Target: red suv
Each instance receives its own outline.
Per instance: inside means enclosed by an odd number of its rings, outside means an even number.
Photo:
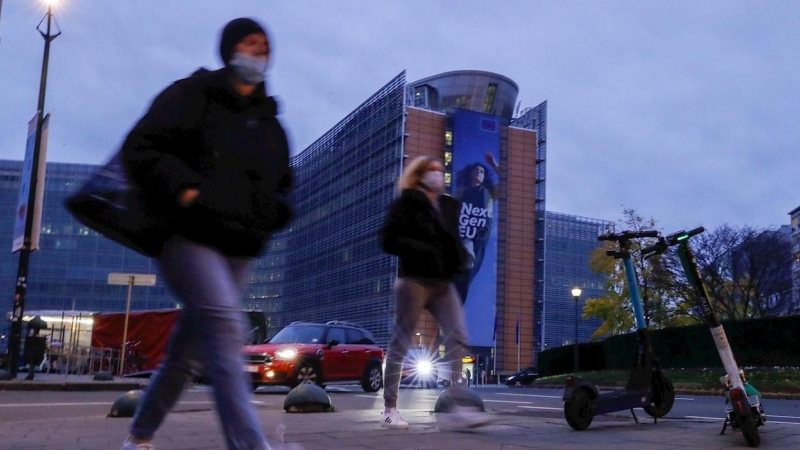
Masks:
[[[356,325],[340,321],[332,321],[324,324],[303,322],[295,322],[285,327],[266,343],[244,347],[246,357],[245,370],[251,374],[254,389],[261,385],[282,385],[294,387],[302,383],[315,383],[320,386],[333,382],[359,382],[366,393],[378,391],[383,385],[383,369],[384,351],[376,345],[372,336],[368,331]]]

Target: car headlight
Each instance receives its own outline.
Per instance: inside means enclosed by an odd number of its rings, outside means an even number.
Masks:
[[[275,355],[276,359],[283,360],[290,360],[294,359],[297,355],[297,351],[294,349],[289,349],[281,349],[275,352]]]
[[[417,362],[416,371],[419,374],[425,376],[431,375],[433,372],[433,366],[431,362],[426,360],[422,360]]]

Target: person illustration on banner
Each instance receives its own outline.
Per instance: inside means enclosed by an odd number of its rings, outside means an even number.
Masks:
[[[221,32],[219,50],[224,67],[213,71],[202,69],[174,83],[156,97],[149,109],[129,133],[122,147],[123,163],[132,181],[142,187],[145,203],[170,212],[169,225],[157,263],[169,287],[184,306],[170,338],[166,356],[149,384],[129,428],[122,450],[153,450],[152,438],[193,376],[193,368],[199,364],[212,385],[219,420],[228,450],[274,450],[265,437],[252,398],[252,387],[244,366],[242,347],[247,341],[247,321],[240,298],[253,260],[262,253],[272,233],[286,226],[292,215],[288,197],[293,180],[285,131],[277,118],[277,103],[267,94],[264,80],[270,57],[270,42],[263,27],[251,18],[240,18],[230,21]],[[278,448],[289,447],[279,442]]]
[[[486,247],[492,230],[495,211],[495,204],[498,198],[498,185],[494,180],[486,164],[475,162],[458,171],[455,178],[455,196],[465,207],[470,212],[460,211],[460,234],[463,244],[471,257],[467,265],[469,270],[457,276],[455,283],[462,302],[467,302],[470,285],[480,270],[484,259]],[[484,156],[486,162],[499,177],[500,165],[491,152],[485,152]]]
[[[461,359],[470,352],[462,302],[452,281],[454,276],[463,270],[467,255],[459,237],[458,224],[461,203],[454,198],[444,194],[444,165],[439,159],[428,156],[420,156],[407,163],[397,184],[399,195],[391,204],[380,234],[381,247],[387,253],[398,257],[398,273],[395,285],[395,326],[387,351],[384,381],[384,410],[379,421],[384,428],[403,429],[410,427],[397,410],[402,361],[407,351],[413,344],[413,334],[420,315],[424,308],[431,313],[442,330],[446,352],[444,359],[450,368],[450,382],[455,396],[468,395],[462,376]],[[450,415],[455,423],[467,426],[477,426],[488,422],[488,415],[469,410],[459,410]]]

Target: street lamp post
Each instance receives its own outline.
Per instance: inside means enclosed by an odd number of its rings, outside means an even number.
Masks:
[[[579,299],[582,292],[580,288],[576,287],[571,290],[572,297],[573,297],[575,301],[575,323],[574,328],[575,338],[573,348],[574,346],[574,372],[577,372],[579,367],[579,361],[578,338],[578,311]]]
[[[22,322],[26,292],[28,283],[27,277],[30,254],[33,250],[32,245],[32,238],[35,206],[37,197],[38,170],[42,141],[42,134],[46,88],[50,47],[51,42],[61,34],[60,30],[53,35],[53,17],[52,6],[58,0],[47,0],[47,13],[36,28],[44,39],[44,49],[37,109],[37,121],[29,184],[28,198],[26,206],[26,211],[23,242],[20,252],[13,305],[11,326],[8,349],[8,360],[9,370],[7,375],[3,374],[1,378],[16,379],[19,363],[18,359],[21,340]],[[40,29],[46,20],[46,32]]]
[[[125,368],[125,363],[127,344],[127,335],[131,303],[132,289],[134,285],[141,286],[154,286],[156,283],[156,275],[148,274],[109,273],[108,278],[108,284],[113,285],[128,285],[126,308],[124,322],[119,371],[121,377]]]

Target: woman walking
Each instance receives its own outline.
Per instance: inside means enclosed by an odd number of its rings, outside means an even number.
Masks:
[[[457,200],[444,194],[444,166],[440,160],[427,156],[421,156],[409,162],[398,181],[399,196],[391,205],[381,233],[382,248],[388,253],[399,257],[398,277],[395,285],[396,305],[394,334],[389,345],[385,370],[384,403],[385,409],[381,416],[381,426],[389,428],[408,428],[408,424],[398,412],[397,407],[402,362],[408,348],[412,345],[413,333],[422,310],[429,310],[444,333],[446,352],[445,361],[450,365],[451,384],[462,383],[460,365],[462,357],[469,354],[462,302],[452,281],[455,275],[464,271],[467,254],[459,238],[458,219],[461,203]],[[486,423],[486,416],[469,416],[470,426]],[[459,386],[452,389],[466,389]]]

